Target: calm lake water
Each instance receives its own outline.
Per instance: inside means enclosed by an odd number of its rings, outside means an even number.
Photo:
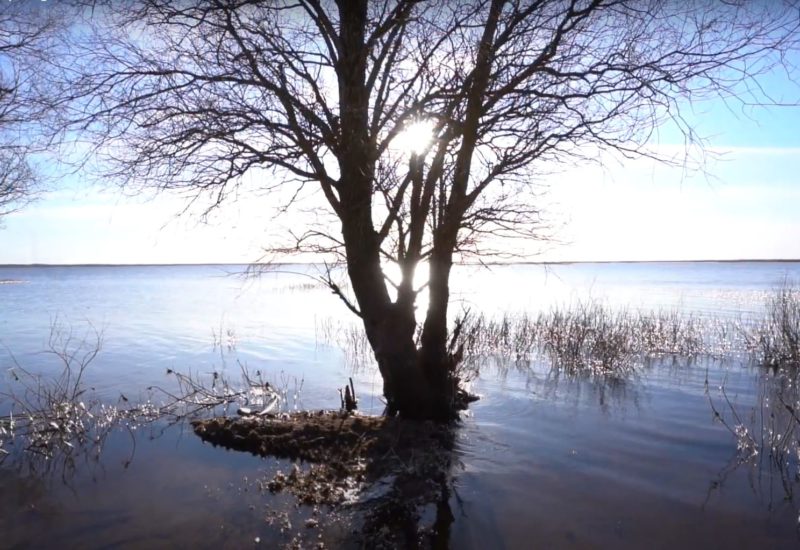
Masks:
[[[472,406],[459,431],[455,453],[449,541],[452,548],[793,548],[800,547],[798,482],[765,457],[740,464],[736,438],[714,418],[709,397],[725,416],[735,412],[745,418],[773,388],[770,372],[731,360],[676,361],[669,358],[647,365],[627,380],[557,375],[540,360],[525,370],[507,369],[490,359],[472,388],[483,397]],[[302,379],[301,406],[309,409],[339,408],[338,388],[353,375],[363,411],[380,413],[380,376],[367,365],[354,370],[344,351],[325,341],[323,327],[353,323],[346,309],[329,291],[313,283],[314,266],[283,266],[256,279],[239,277],[242,266],[165,266],[161,267],[62,267],[0,268],[0,392],[11,383],[5,373],[16,362],[46,376],[57,372],[57,361],[45,353],[52,327],[69,328],[76,340],[101,332],[102,349],[87,373],[87,383],[107,402],[143,397],[148,386],[171,387],[167,369],[197,373],[226,372],[235,378],[242,364],[288,386]],[[0,469],[0,548],[272,547],[289,543],[293,535],[284,521],[299,525],[312,512],[292,507],[292,497],[259,492],[256,481],[288,463],[268,460],[206,446],[184,426],[112,433],[100,460],[80,465],[72,476],[33,476],[9,464]],[[594,300],[615,309],[678,311],[717,316],[759,315],[766,297],[786,280],[800,282],[800,262],[743,262],[739,263],[681,263],[530,265],[457,268],[454,278],[454,312],[466,309],[497,315],[507,312],[533,312]],[[329,547],[348,546],[355,519],[345,516],[302,534],[302,544],[311,547],[320,539]],[[730,404],[716,389],[724,383]]]

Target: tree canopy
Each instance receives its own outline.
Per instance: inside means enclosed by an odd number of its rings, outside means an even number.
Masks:
[[[451,410],[458,383],[459,349],[448,336],[449,274],[457,255],[484,254],[482,236],[541,238],[539,204],[530,184],[532,177],[555,166],[596,158],[603,149],[634,157],[656,155],[647,145],[655,130],[667,120],[689,140],[696,139],[681,113],[686,104],[710,97],[770,99],[757,78],[785,64],[784,54],[796,50],[800,20],[796,2],[756,2],[627,0],[473,0],[464,2],[400,0],[297,1],[219,0],[208,2],[141,0],[124,3],[93,1],[63,40],[64,56],[49,68],[60,88],[58,128],[90,139],[110,174],[126,185],[183,190],[210,198],[213,208],[255,172],[264,190],[292,189],[287,208],[301,189],[317,191],[335,223],[296,230],[294,244],[279,251],[317,252],[340,258],[350,278],[349,291],[329,278],[328,284],[362,320],[382,374],[390,412],[429,417]],[[427,129],[413,148],[397,146],[410,127]],[[414,311],[421,291],[428,293],[428,309],[419,328]],[[430,270],[422,286],[415,286],[414,275],[422,261]],[[388,262],[399,266],[399,279],[391,279],[382,266]]]

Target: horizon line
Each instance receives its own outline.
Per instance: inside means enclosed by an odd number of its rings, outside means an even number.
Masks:
[[[541,261],[525,260],[515,261],[465,262],[455,263],[455,265],[555,265],[580,264],[645,264],[668,263],[791,263],[800,262],[800,258],[740,258],[738,259],[695,259],[671,260],[667,259],[657,260],[571,260]],[[313,265],[319,264],[321,262],[295,261],[297,262],[283,261],[279,262],[192,262],[170,263],[29,263],[25,264],[19,263],[0,264],[0,268],[65,267],[193,267],[206,266],[250,266]]]

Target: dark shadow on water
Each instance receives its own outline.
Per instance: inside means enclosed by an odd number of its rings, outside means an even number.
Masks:
[[[448,425],[391,418],[318,411],[258,418],[218,418],[193,423],[196,432],[203,440],[222,447],[263,456],[293,460],[289,473],[279,471],[262,482],[262,487],[273,493],[291,493],[301,505],[329,507],[333,515],[345,514],[356,531],[336,544],[377,547],[428,548],[448,548],[451,526],[455,519],[450,503],[454,492],[455,471],[458,463],[455,443],[460,427],[457,423]]]
[[[397,472],[388,492],[382,496],[360,504],[364,514],[363,529],[359,536],[364,542],[381,541],[386,547],[427,548],[445,549],[450,547],[451,529],[456,518],[451,507],[451,501],[454,497],[457,478],[455,471],[459,463],[453,448],[455,433],[451,433],[449,440],[450,448],[439,452],[439,462],[432,472],[426,469],[409,468]]]

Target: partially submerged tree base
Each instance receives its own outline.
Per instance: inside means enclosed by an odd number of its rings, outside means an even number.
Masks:
[[[408,420],[429,420],[446,423],[458,420],[460,411],[468,410],[470,403],[479,400],[479,396],[471,393],[460,387],[439,392],[432,390],[438,386],[432,384],[417,386],[417,389],[408,386],[409,378],[401,378],[403,384],[397,384],[393,386],[391,391],[385,386],[383,395],[393,397],[387,405],[384,415],[390,417],[398,416]],[[457,386],[457,381],[451,384]]]
[[[310,505],[347,506],[365,512],[361,534],[373,546],[380,542],[387,547],[437,546],[447,535],[447,529],[453,518],[448,504],[450,472],[456,427],[452,424],[404,420],[394,417],[367,416],[335,411],[317,411],[259,417],[206,419],[192,422],[195,433],[205,441],[228,448],[258,455],[292,459],[296,462],[288,473],[278,471],[261,485],[271,492],[289,491],[302,503]],[[432,525],[419,527],[422,507],[436,505],[436,519]]]

